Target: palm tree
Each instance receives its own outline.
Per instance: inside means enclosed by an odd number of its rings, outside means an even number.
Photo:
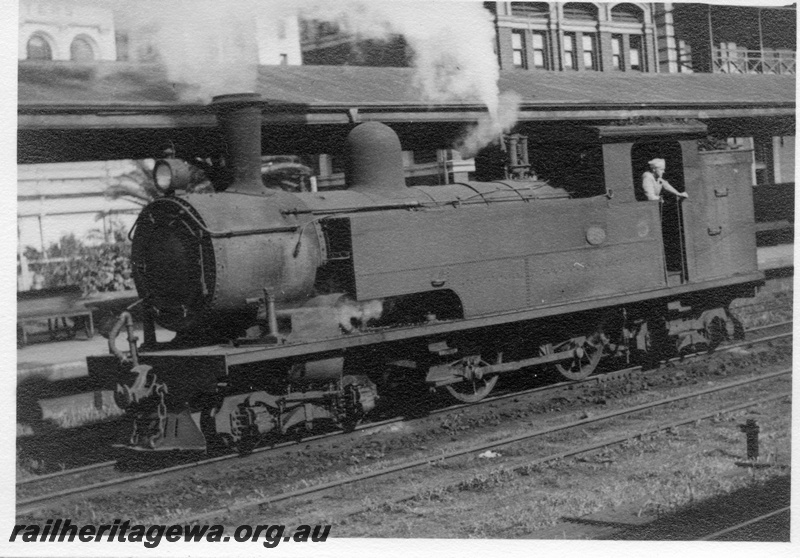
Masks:
[[[152,174],[152,167],[144,160],[133,160],[133,169],[117,177],[104,191],[104,196],[110,200],[126,199],[143,207],[164,194],[156,187]],[[212,191],[211,185],[204,172],[193,165],[188,190],[192,192]]]
[[[117,177],[104,191],[104,196],[109,199],[113,200],[120,199],[126,199],[143,207],[162,195],[157,188],[152,177],[152,171],[144,160],[133,160],[133,169]]]

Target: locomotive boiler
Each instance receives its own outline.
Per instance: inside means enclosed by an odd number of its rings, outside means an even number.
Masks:
[[[587,127],[601,155],[598,172],[577,190],[531,177],[524,171],[527,155],[512,144],[509,179],[434,186],[406,187],[400,141],[390,127],[373,121],[354,127],[347,139],[346,190],[293,193],[266,188],[261,179],[261,100],[250,94],[219,97],[213,102],[226,144],[225,163],[210,194],[185,191],[186,162],[158,160],[153,174],[166,194],[143,209],[133,230],[132,265],[145,319],[145,340],[141,346],[132,334],[130,314],[123,315],[109,338],[110,355],[89,358],[90,375],[114,390],[131,423],[124,445],[140,451],[195,450],[230,447],[245,450],[268,439],[324,422],[350,428],[371,412],[379,398],[391,398],[413,386],[446,391],[459,400],[470,403],[485,398],[503,373],[548,369],[574,381],[590,375],[604,357],[634,359],[701,346],[712,348],[741,329],[728,307],[733,298],[750,295],[763,278],[757,270],[747,152],[698,152],[697,139],[705,130],[699,123]],[[688,203],[637,200],[637,162],[656,155],[665,156],[678,171],[673,183],[690,194]],[[127,326],[130,352],[123,355],[114,338]],[[169,343],[156,342],[155,325],[177,332]]]

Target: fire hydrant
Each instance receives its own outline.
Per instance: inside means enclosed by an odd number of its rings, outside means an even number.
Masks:
[[[748,419],[744,425],[739,425],[740,430],[746,434],[747,454],[747,458],[754,461],[758,460],[759,454],[759,444],[758,437],[760,429],[755,419]]]

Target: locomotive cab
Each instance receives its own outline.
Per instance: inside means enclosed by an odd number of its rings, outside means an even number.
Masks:
[[[752,154],[746,150],[716,151],[700,151],[698,139],[707,135],[706,125],[698,122],[681,122],[620,126],[598,126],[594,128],[602,145],[606,184],[613,185],[614,203],[657,206],[661,231],[664,274],[667,285],[671,286],[757,271],[752,197],[749,170]],[[677,190],[688,194],[688,200],[682,200],[673,195],[664,195],[662,201],[648,201],[642,190],[642,173],[648,169],[647,161],[659,157],[666,161],[666,178]]]

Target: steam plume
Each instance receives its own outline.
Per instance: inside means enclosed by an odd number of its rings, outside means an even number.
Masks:
[[[487,107],[487,115],[458,142],[457,147],[464,156],[472,156],[482,147],[495,140],[516,123],[520,97],[514,93],[501,96],[498,87],[499,70],[494,48],[495,32],[491,14],[477,2],[424,2],[420,1],[390,2],[386,1],[372,2],[350,0],[333,4],[308,1],[295,3],[300,14],[307,18],[335,22],[345,31],[362,38],[384,39],[393,34],[403,35],[412,51],[415,74],[414,82],[425,100],[438,102],[457,101],[477,101]]]
[[[254,92],[256,87],[258,60],[255,13],[265,8],[255,0],[236,0],[225,2],[214,0],[172,0],[165,2],[154,0],[123,2],[115,7],[115,20],[132,31],[131,35],[147,37],[156,49],[155,58],[164,65],[170,81],[188,86],[181,93],[183,100],[208,102],[212,96],[228,93]]]

